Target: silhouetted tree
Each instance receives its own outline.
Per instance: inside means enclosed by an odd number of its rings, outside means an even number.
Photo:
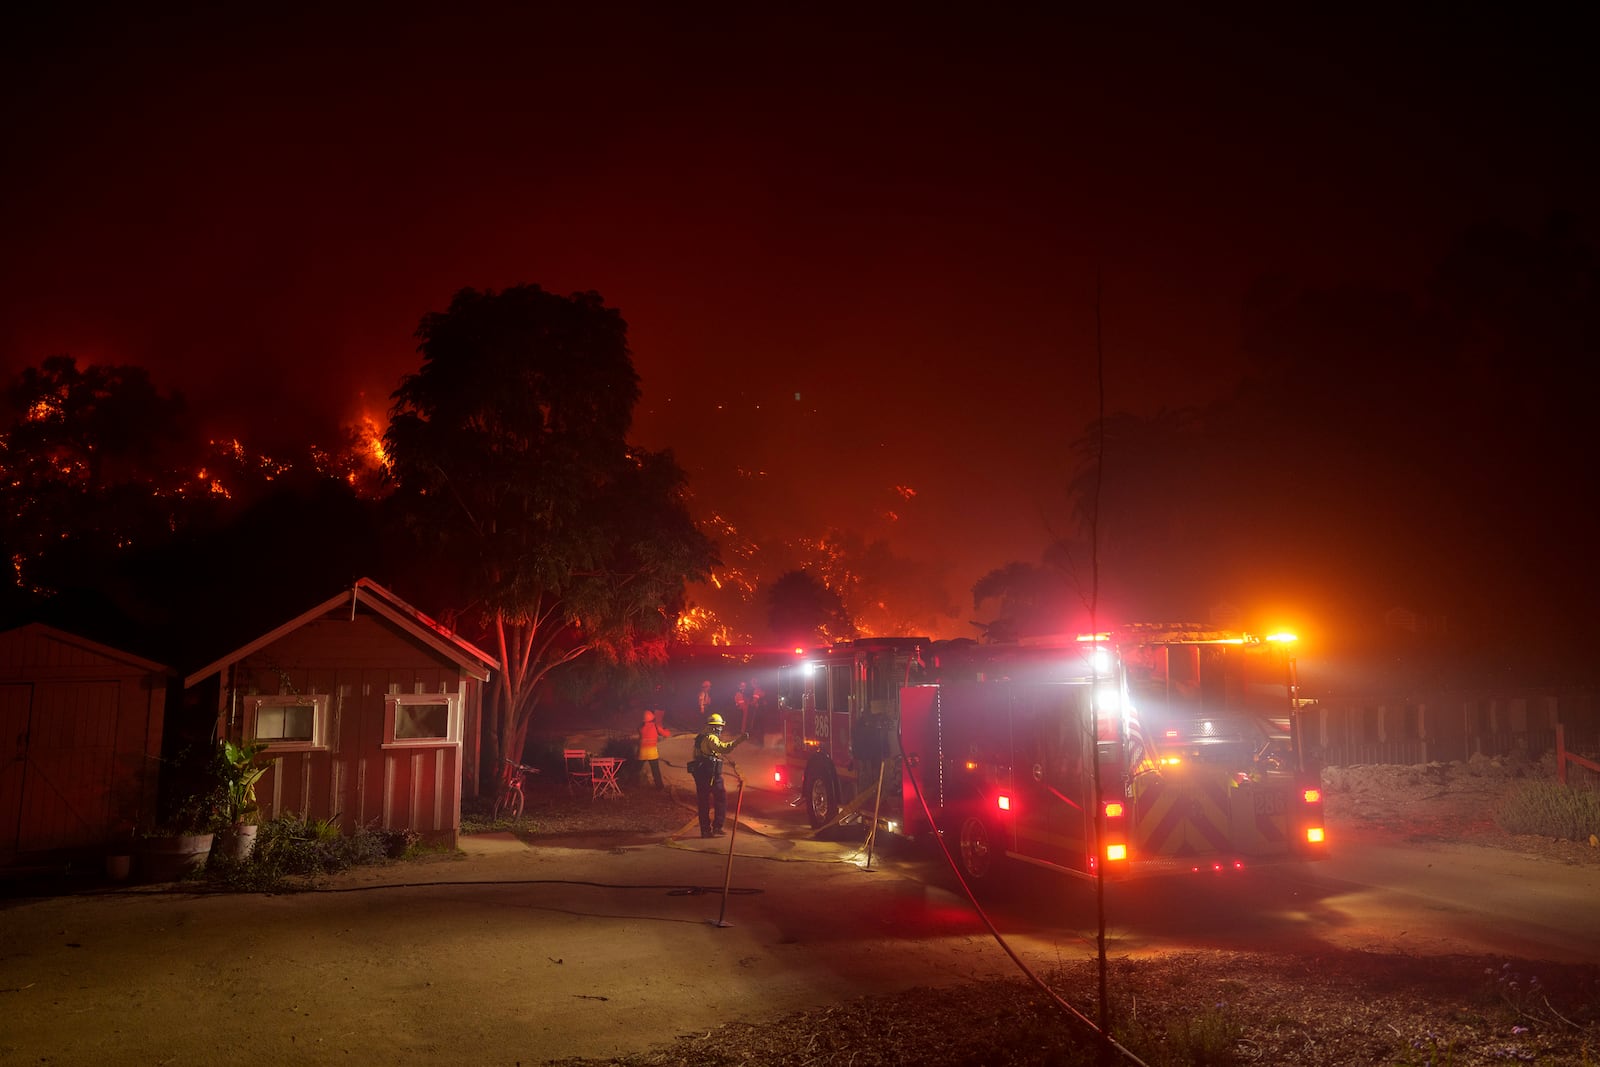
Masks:
[[[1040,565],[1015,561],[982,576],[973,586],[973,608],[978,611],[990,600],[996,603],[996,616],[987,623],[976,623],[984,639],[991,643],[1011,642],[1025,636],[1056,635],[1075,630],[1084,612],[1084,602],[1074,577],[1063,568],[1061,555],[1051,555]]]
[[[809,572],[796,570],[781,574],[767,590],[768,622],[775,637],[782,642],[799,644],[808,643],[819,638],[827,643],[855,636],[855,628],[838,594]]]
[[[947,621],[961,614],[958,606],[952,603],[945,589],[946,566],[898,555],[886,539],[867,540],[859,534],[831,528],[809,560],[809,568],[819,574],[827,588],[836,592],[855,630],[861,634],[906,636],[942,632]]]
[[[195,479],[201,452],[181,396],[160,393],[141,367],[95,365],[80,370],[72,357],[56,356],[22,372],[6,387],[4,421],[0,426],[0,486],[4,487],[4,507],[0,507],[0,535],[15,586],[32,596],[49,597],[65,589],[95,584],[123,557],[164,542],[210,503]]]
[[[688,581],[704,577],[716,561],[715,546],[696,529],[684,503],[685,477],[670,455],[631,448],[626,439],[639,391],[622,316],[593,292],[562,296],[526,284],[499,292],[462,289],[445,312],[425,315],[418,328],[422,368],[401,381],[385,440],[400,505],[412,529],[431,550],[440,588],[453,584],[452,606],[484,623],[489,648],[502,659],[492,706],[492,747],[509,754],[520,753],[541,691],[553,671],[591,652],[626,661],[663,653]]]

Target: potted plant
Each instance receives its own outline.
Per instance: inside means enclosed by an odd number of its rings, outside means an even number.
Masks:
[[[223,772],[223,750],[209,740],[186,745],[165,765],[162,776],[162,801],[154,827],[142,837],[139,860],[142,877],[149,881],[175,881],[205,867],[217,832],[227,827],[228,785]]]
[[[225,790],[223,810],[223,834],[217,845],[221,854],[235,861],[247,860],[255,841],[257,812],[256,785],[270,765],[262,761],[261,756],[266,746],[260,742],[239,743],[224,739],[219,756],[218,771]]]
[[[105,871],[107,878],[113,881],[125,881],[131,874],[136,842],[135,827],[130,823],[122,823],[116,830],[108,843],[105,858]]]
[[[141,840],[140,867],[145,880],[158,882],[175,881],[204,868],[208,859],[220,821],[225,799],[221,782],[211,782],[179,796],[164,819]]]

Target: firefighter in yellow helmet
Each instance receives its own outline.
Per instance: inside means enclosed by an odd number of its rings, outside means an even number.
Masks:
[[[704,730],[695,738],[694,757],[688,765],[696,783],[699,821],[702,838],[725,836],[726,794],[722,773],[724,755],[748,738],[748,734],[741,734],[731,740],[725,740],[720,736],[725,722],[720,714],[713,713],[708,716]]]

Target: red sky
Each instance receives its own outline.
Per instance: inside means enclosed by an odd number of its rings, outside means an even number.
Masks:
[[[597,290],[626,316],[644,391],[636,437],[677,452],[701,498],[761,523],[846,526],[949,561],[956,600],[979,574],[1014,558],[1036,559],[1060,496],[1067,446],[1096,414],[1094,292],[1102,279],[1106,408],[1137,413],[1210,400],[1234,384],[1236,328],[1247,286],[1271,272],[1309,283],[1368,280],[1416,289],[1453,232],[1487,217],[1533,225],[1554,207],[1586,207],[1595,190],[1592,75],[1578,61],[1576,25],[1446,20],[1248,23],[1197,19],[1096,20],[987,11],[983,21],[931,17],[926,6],[753,15],[747,10],[640,13],[608,4],[554,17],[533,5],[412,16],[389,4],[367,14],[49,15],[16,25],[4,57],[6,167],[0,177],[0,370],[8,374],[60,352],[87,362],[135,363],[224,418],[284,424],[382,409],[400,376],[417,368],[413,328],[462,286]],[[897,484],[919,491],[894,524],[880,517]]]

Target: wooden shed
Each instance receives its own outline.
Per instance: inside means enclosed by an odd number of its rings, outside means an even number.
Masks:
[[[256,787],[263,820],[292,812],[313,819],[336,819],[347,835],[362,827],[414,830],[430,841],[452,845],[458,841],[462,792],[475,793],[484,688],[498,662],[367,578],[349,589],[184,678],[185,689],[214,686],[220,733],[233,739],[264,742],[272,766]]]
[[[0,834],[0,865],[11,866],[31,855],[101,851],[114,840],[125,840],[154,821],[165,707],[172,671],[163,666],[37,622],[0,633]]]

